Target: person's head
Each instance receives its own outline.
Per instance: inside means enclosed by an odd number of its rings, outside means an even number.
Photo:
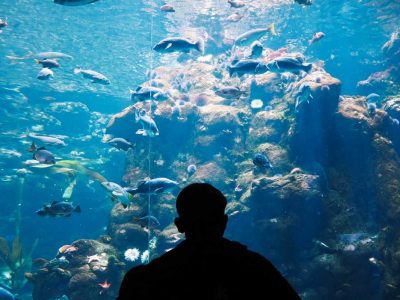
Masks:
[[[194,183],[185,187],[179,194],[177,198],[176,205],[178,216],[175,220],[175,223],[180,233],[185,233],[186,238],[196,238],[198,239],[216,237],[222,237],[225,230],[228,218],[224,211],[227,203],[225,196],[217,189],[211,185],[206,183]]]

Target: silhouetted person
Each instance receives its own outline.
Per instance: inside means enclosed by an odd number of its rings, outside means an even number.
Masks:
[[[185,233],[186,239],[173,249],[147,264],[132,268],[125,276],[120,289],[118,300],[135,299],[141,300],[146,299],[181,299],[189,300],[196,299],[209,300],[241,299],[245,300],[266,299],[300,299],[294,290],[269,260],[254,252],[247,250],[246,246],[223,238],[228,218],[224,212],[227,202],[223,194],[211,185],[203,183],[195,183],[187,186],[179,193],[176,203],[178,217],[174,220],[179,232]]]

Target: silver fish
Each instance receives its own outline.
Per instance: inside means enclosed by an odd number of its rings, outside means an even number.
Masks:
[[[54,0],[54,3],[67,6],[78,6],[85,5],[99,1],[97,0]]]
[[[104,85],[108,85],[110,84],[110,80],[107,77],[100,73],[92,70],[77,68],[74,69],[74,74],[78,74],[82,73],[84,78],[87,78],[92,80],[92,83],[99,83]]]
[[[42,80],[48,80],[49,78],[54,76],[54,74],[52,70],[48,68],[42,68],[37,75],[37,79]]]
[[[144,109],[140,110],[135,110],[135,119],[136,123],[140,123],[142,125],[142,129],[140,129],[135,133],[137,134],[145,136],[153,137],[159,135],[159,131],[157,126],[154,120],[148,115]]]
[[[254,41],[258,40],[263,37],[266,33],[270,32],[272,35],[276,35],[274,22],[271,25],[266,28],[259,28],[248,31],[238,36],[234,41],[235,45],[240,46],[247,46],[254,42]]]

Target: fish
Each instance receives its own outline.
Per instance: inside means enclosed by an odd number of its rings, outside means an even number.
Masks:
[[[47,80],[54,76],[54,74],[52,70],[48,68],[42,68],[37,75],[37,79],[42,80]]]
[[[142,110],[135,110],[135,119],[136,123],[140,123],[142,125],[142,129],[140,129],[135,133],[140,135],[152,137],[157,136],[159,135],[159,131],[157,126],[154,120],[148,115],[144,109],[140,109]]]
[[[198,51],[202,53],[204,53],[204,41],[201,39],[195,42],[193,42],[185,38],[181,37],[170,37],[172,38],[167,38],[162,40],[153,47],[153,50],[162,53],[181,52],[188,53],[193,49]]]
[[[131,100],[134,101],[137,99],[140,101],[152,100],[159,101],[164,101],[169,99],[169,93],[161,89],[156,87],[148,86],[144,87],[140,86],[135,90],[137,91],[129,90],[131,96]]]
[[[15,300],[17,299],[16,296],[6,289],[2,287],[0,287],[0,299],[3,300]]]
[[[261,153],[256,153],[258,154],[255,154],[252,160],[253,164],[258,167],[267,168],[272,168],[272,164],[271,163],[266,155]]]
[[[47,58],[42,60],[38,59],[35,59],[35,61],[37,64],[41,64],[43,68],[47,68],[51,69],[52,68],[59,68],[60,66],[60,64],[56,61],[58,60],[52,59],[47,59]]]
[[[54,3],[66,6],[78,6],[85,5],[99,1],[97,0],[54,0]]]
[[[231,7],[236,8],[240,8],[245,6],[245,3],[243,1],[237,0],[228,0],[227,3],[230,4]]]
[[[81,209],[79,205],[75,206],[70,202],[64,201],[54,201],[50,204],[44,205],[41,209],[36,211],[36,213],[40,216],[61,217],[69,217],[71,216],[73,212],[80,213],[81,213]]]
[[[313,43],[318,41],[325,37],[325,33],[321,32],[318,32],[314,34],[312,38],[313,39],[311,39],[308,41],[309,45],[313,44]]]
[[[1,29],[6,27],[7,25],[8,27],[8,24],[6,20],[0,19],[0,32],[1,34],[3,31]]]
[[[149,229],[154,229],[160,226],[160,223],[157,218],[151,215],[148,215],[140,218],[136,217],[133,218],[133,222],[137,223],[142,227],[151,228]]]
[[[256,60],[248,59],[239,60],[236,64],[228,66],[228,71],[230,76],[232,76],[236,74],[240,77],[246,74],[262,74],[268,71],[267,65],[266,64]]]
[[[28,150],[29,152],[33,152],[33,159],[38,161],[42,164],[55,164],[55,156],[49,151],[44,147],[42,147],[36,148],[35,143],[32,143],[29,149]]]
[[[63,245],[63,246],[59,248],[58,252],[57,256],[58,255],[74,252],[78,250],[78,248],[72,245]]]
[[[111,199],[112,197],[112,201],[116,201],[120,202],[123,206],[125,208],[129,206],[132,199],[132,196],[123,188],[119,185],[113,182],[104,181],[106,182],[101,182],[101,185],[108,190],[112,194]]]
[[[272,60],[266,64],[268,71],[277,73],[290,72],[295,73],[299,73],[300,71],[304,71],[308,73],[312,68],[312,64],[310,62],[309,64],[303,63],[302,59],[286,56],[281,56]]]
[[[171,180],[167,178],[159,177],[161,178],[156,178],[142,181],[138,183],[137,187],[134,188],[130,187],[125,188],[125,190],[129,193],[133,195],[140,194],[146,194],[155,195],[169,192],[178,187],[178,182]]]
[[[67,145],[64,141],[58,138],[53,137],[49,136],[44,136],[33,134],[28,134],[28,137],[33,140],[37,142],[40,142],[44,144],[53,146],[58,147],[66,147]]]
[[[110,80],[104,75],[98,72],[91,70],[87,69],[75,68],[74,70],[74,74],[82,74],[84,78],[91,79],[92,81],[92,83],[97,83],[105,85],[109,85],[110,84]]]
[[[258,41],[253,42],[250,47],[251,51],[250,58],[253,59],[259,58],[261,56],[264,49],[262,44],[257,40]]]
[[[237,46],[247,46],[254,42],[254,41],[258,40],[263,37],[266,33],[270,32],[273,36],[277,35],[275,29],[275,24],[273,23],[266,28],[257,28],[246,32],[240,35],[234,40],[234,44]]]
[[[116,148],[116,149],[126,151],[131,148],[133,148],[133,144],[122,138],[113,138],[106,142],[109,144]]]
[[[294,2],[295,2],[302,5],[312,5],[312,0],[294,0]]]
[[[243,14],[240,14],[236,12],[232,14],[227,17],[226,20],[230,22],[237,22],[241,20],[244,16]]]
[[[237,87],[231,86],[225,86],[217,89],[215,92],[217,95],[226,99],[233,99],[237,98],[242,94],[241,90]]]
[[[31,53],[31,52],[26,55],[22,57],[10,56],[6,56],[8,59],[13,60],[19,60],[36,59],[40,60],[49,59],[72,59],[74,58],[70,55],[60,52],[53,52],[49,51],[51,52],[40,52],[35,54]]]
[[[173,6],[168,4],[165,4],[161,6],[160,9],[161,11],[168,12],[175,12],[175,10]]]
[[[310,102],[313,98],[311,90],[311,87],[307,84],[304,83],[299,86],[299,87],[294,93],[294,98],[296,99],[295,108],[297,111],[303,103],[305,103],[309,104]]]

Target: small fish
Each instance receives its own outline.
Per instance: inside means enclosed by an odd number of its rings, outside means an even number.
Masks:
[[[230,22],[237,22],[241,20],[244,16],[243,14],[240,14],[236,12],[232,14],[227,17],[226,20]]]
[[[60,254],[64,254],[74,252],[78,250],[78,248],[72,245],[63,245],[63,246],[59,248],[58,252],[58,256]]]
[[[272,168],[272,165],[266,155],[261,153],[258,153],[254,155],[253,160],[252,160],[254,165],[258,167],[267,168]]]
[[[266,67],[267,67],[268,71],[277,73],[290,72],[295,73],[299,73],[300,71],[304,71],[308,73],[312,68],[312,64],[306,64],[300,59],[293,57],[285,56],[281,56],[267,63]]]
[[[60,66],[60,64],[56,61],[58,60],[52,59],[45,59],[41,60],[35,59],[35,61],[37,64],[41,64],[43,68],[50,68],[48,69],[55,68],[59,68]]]
[[[264,49],[262,44],[257,40],[258,41],[253,42],[250,47],[251,51],[250,58],[255,59],[260,57],[261,56]]]
[[[126,151],[131,148],[133,148],[133,144],[122,138],[113,138],[110,140],[106,142],[111,145],[117,149],[120,150]]]
[[[33,159],[43,164],[55,164],[55,158],[53,154],[44,147],[36,148],[35,143],[32,143],[29,149],[28,150],[29,152],[33,152]]]
[[[233,99],[237,98],[242,94],[241,90],[237,87],[231,86],[223,86],[225,87],[218,88],[215,92],[217,95],[226,99]]]
[[[236,74],[240,77],[246,74],[262,74],[268,71],[268,69],[266,64],[256,60],[246,59],[237,62],[236,64],[228,66],[228,71],[230,76],[232,76]]]
[[[151,215],[150,215],[139,218],[137,217],[133,218],[133,222],[137,223],[142,227],[144,227],[152,229],[158,228],[160,225],[160,224],[157,218]]]
[[[295,0],[293,1],[299,3],[297,4],[306,5],[312,5],[312,0]]]
[[[78,6],[85,5],[99,1],[97,0],[54,0],[54,3],[57,4],[68,6]]]
[[[305,103],[309,104],[311,102],[309,101],[313,99],[311,88],[308,84],[303,84],[305,83],[301,84],[297,91],[294,93],[294,97],[296,100],[295,109],[298,110],[300,106],[304,104]]]
[[[106,182],[101,182],[101,185],[107,189],[112,195],[111,197],[113,201],[119,201],[122,205],[125,208],[129,206],[131,202],[132,196],[128,194],[126,190],[119,185],[113,182],[109,182],[105,181]]]
[[[78,205],[74,207],[72,203],[70,202],[63,201],[57,202],[59,201],[54,201],[50,204],[44,205],[43,208],[35,212],[40,216],[61,217],[70,217],[73,212],[80,213],[81,211],[80,206]]]
[[[54,74],[52,70],[48,68],[42,68],[37,75],[37,79],[42,80],[47,80],[54,76]]]
[[[266,33],[270,32],[273,36],[277,35],[275,29],[275,25],[273,22],[271,25],[266,28],[257,28],[246,32],[240,35],[235,39],[234,43],[238,46],[247,46],[254,42],[254,41],[258,40],[263,37]]]
[[[175,10],[173,6],[168,4],[165,4],[161,6],[160,9],[161,11],[168,12],[175,12]]]
[[[188,176],[192,176],[197,170],[197,169],[196,165],[192,164],[190,164],[187,168],[187,170]]]
[[[7,26],[8,26],[8,24],[6,20],[0,19],[0,33],[4,32],[1,30],[1,29]]]
[[[133,195],[138,194],[148,194],[153,195],[165,193],[169,192],[178,187],[178,182],[171,180],[167,178],[164,178],[160,177],[162,178],[157,178],[146,180],[139,182],[136,188],[125,188],[126,191]]]
[[[309,45],[313,44],[313,43],[318,41],[325,37],[325,33],[321,32],[318,32],[314,34],[311,40],[308,41]]]
[[[167,38],[162,40],[157,44],[153,47],[153,50],[162,53],[181,52],[188,53],[193,49],[198,51],[202,53],[204,53],[204,41],[201,39],[195,42],[193,42],[185,38],[181,37],[170,37],[172,38]]]
[[[236,8],[240,8],[245,6],[245,3],[243,1],[237,0],[228,0],[227,3],[230,4],[231,7]]]
[[[83,77],[92,80],[92,83],[97,83],[105,85],[109,85],[110,84],[110,80],[107,77],[100,73],[95,71],[86,69],[86,70],[79,68],[75,68],[74,70],[74,74],[83,74]]]
[[[140,129],[135,133],[140,135],[152,137],[157,136],[159,135],[159,131],[157,126],[154,120],[148,115],[144,109],[140,109],[142,110],[135,110],[135,119],[136,123],[140,123],[142,125],[142,129]]]

